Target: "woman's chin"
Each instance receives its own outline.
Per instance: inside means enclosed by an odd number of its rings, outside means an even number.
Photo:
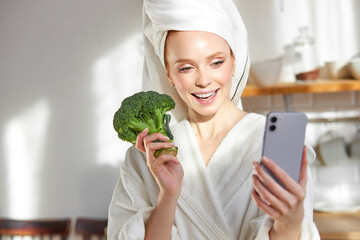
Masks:
[[[195,115],[204,118],[211,118],[216,115],[219,111],[220,107],[214,105],[212,106],[207,105],[209,106],[203,107],[192,108],[190,112]]]

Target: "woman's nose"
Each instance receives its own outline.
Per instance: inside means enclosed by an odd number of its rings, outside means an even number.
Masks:
[[[198,87],[204,88],[208,86],[211,82],[210,78],[206,72],[207,71],[201,70],[199,70],[198,73],[197,78],[195,84]]]

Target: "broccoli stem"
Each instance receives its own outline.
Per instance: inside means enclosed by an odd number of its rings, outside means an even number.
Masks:
[[[154,122],[155,120],[155,125],[156,129],[163,129],[164,118],[164,114],[165,114],[162,110],[158,109],[156,109],[154,115],[155,115]]]
[[[171,115],[167,114],[163,115],[166,117],[164,117],[165,123],[165,130],[168,137],[172,140],[173,140],[173,136],[171,131],[169,125],[171,119]]]
[[[170,129],[169,124],[171,119],[171,115],[167,114],[164,114],[160,111],[155,111],[155,119],[147,118],[148,117],[145,113],[140,117],[133,120],[129,122],[129,128],[133,130],[137,134],[142,131],[146,128],[150,129],[149,130],[148,134],[156,133],[160,133],[164,135],[164,136],[168,136],[170,140],[168,141],[173,141],[173,136]],[[172,148],[168,148],[157,150],[153,155],[157,158],[165,154],[170,154],[176,156],[178,150],[177,146]]]
[[[176,157],[177,156],[178,148],[176,147],[172,147],[174,148],[168,148],[157,150],[154,154],[155,158],[157,158],[161,156],[162,155],[172,155]]]

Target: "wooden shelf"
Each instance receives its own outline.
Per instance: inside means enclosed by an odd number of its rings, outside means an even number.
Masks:
[[[360,239],[360,212],[344,213],[334,213],[318,212],[314,212],[314,221],[316,224],[320,234],[321,239],[326,240],[334,239],[351,240]]]
[[[344,79],[339,79],[335,80],[329,79],[320,79],[312,81],[307,81],[292,83],[279,83],[274,86],[269,86],[267,87],[250,84],[247,85],[242,95],[244,97],[258,96],[265,95],[283,94],[310,93],[323,93],[330,92],[353,91],[360,91],[360,80]]]

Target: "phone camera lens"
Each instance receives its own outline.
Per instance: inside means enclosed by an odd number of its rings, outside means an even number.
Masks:
[[[271,117],[270,121],[273,123],[275,123],[277,121],[277,117]]]
[[[271,125],[269,129],[271,130],[269,131],[275,131],[276,127],[275,125]]]

